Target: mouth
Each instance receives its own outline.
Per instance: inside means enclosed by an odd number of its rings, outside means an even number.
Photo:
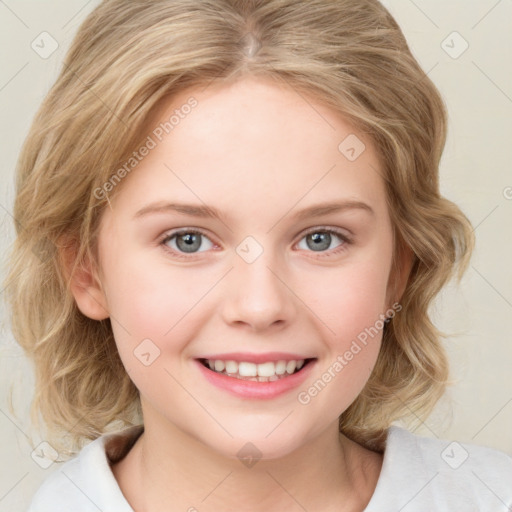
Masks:
[[[201,358],[198,360],[205,368],[214,373],[221,374],[225,376],[240,380],[258,382],[272,382],[284,379],[301,372],[317,358],[311,358],[295,360],[289,360],[269,361],[257,364],[251,362],[227,360],[226,361]]]

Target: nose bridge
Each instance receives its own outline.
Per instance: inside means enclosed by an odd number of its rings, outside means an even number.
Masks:
[[[285,278],[281,276],[282,260],[276,252],[262,244],[250,235],[236,247],[236,254],[234,255],[233,270],[230,274],[229,289],[225,299],[225,317],[228,322],[240,322],[248,324],[257,329],[263,329],[273,324],[282,323],[289,320],[294,310],[292,296],[283,282]]]

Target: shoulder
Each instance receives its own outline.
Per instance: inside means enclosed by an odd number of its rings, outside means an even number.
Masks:
[[[392,507],[379,510],[402,510],[406,512],[448,509],[456,510],[509,512],[512,508],[512,457],[498,450],[473,444],[419,436],[397,426],[392,426],[388,432],[383,464],[377,487],[366,512],[373,512],[373,504],[381,507],[381,502],[387,507],[389,502]]]
[[[129,428],[117,433],[103,435],[85,446],[76,457],[64,463],[46,478],[33,497],[28,512],[68,512],[72,510],[78,512],[85,512],[103,510],[116,510],[116,512],[133,512],[123,495],[112,472],[110,465],[112,448],[118,458],[121,444],[129,449],[142,430],[140,426]]]

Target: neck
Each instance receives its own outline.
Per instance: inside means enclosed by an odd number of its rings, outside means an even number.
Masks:
[[[242,512],[311,510],[334,511],[363,511],[373,494],[382,464],[382,455],[365,449],[338,432],[337,423],[296,450],[278,458],[269,459],[226,457],[172,425],[155,423],[145,424],[145,430],[125,458],[112,468],[124,494],[135,510],[201,512],[236,509]]]

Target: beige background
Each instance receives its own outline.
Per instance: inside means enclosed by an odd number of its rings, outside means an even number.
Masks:
[[[433,313],[437,325],[452,336],[446,342],[457,384],[426,423],[409,426],[420,434],[496,447],[512,455],[512,344],[509,321],[512,316],[512,230],[512,2],[508,0],[386,0],[386,4],[401,26],[417,59],[442,92],[449,110],[450,131],[441,171],[442,190],[446,196],[459,204],[475,226],[478,244],[471,265],[460,287],[449,286],[437,301]],[[0,42],[2,47],[0,74],[1,186],[0,205],[2,254],[13,241],[12,209],[14,165],[22,142],[36,109],[55,78],[65,51],[78,25],[98,2],[82,0],[38,1],[0,1]],[[57,465],[44,469],[34,462],[26,437],[29,428],[27,414],[33,386],[32,369],[13,340],[2,305],[2,329],[0,339],[0,431],[2,435],[0,450],[0,511],[23,511],[41,482]],[[31,48],[31,42],[46,30],[59,44],[58,49],[45,60]],[[7,391],[15,383],[14,394],[20,417],[12,416],[7,405]],[[462,54],[466,41],[469,46]]]

